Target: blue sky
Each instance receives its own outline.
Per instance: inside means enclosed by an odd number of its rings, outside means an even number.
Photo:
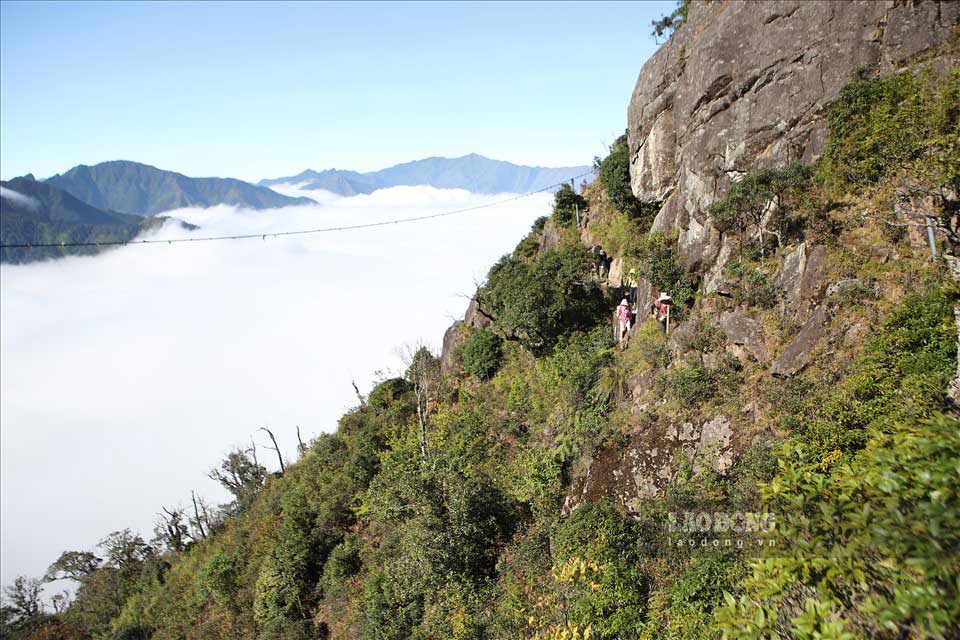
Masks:
[[[230,176],[250,180],[294,174],[308,167],[370,170],[432,155],[455,156],[473,152],[518,163],[551,166],[586,164],[625,129],[627,105],[638,71],[657,46],[650,35],[650,21],[673,9],[674,2],[608,3],[225,3],[4,3],[0,3],[0,171],[4,180],[31,171],[41,179],[74,166],[115,159],[135,160],[197,176]]]

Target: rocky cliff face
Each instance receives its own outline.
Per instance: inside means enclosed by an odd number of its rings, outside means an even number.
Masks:
[[[790,0],[780,1],[692,1],[685,25],[642,67],[627,114],[632,189],[639,200],[663,202],[652,229],[677,233],[679,254],[687,269],[702,276],[701,303],[672,332],[666,344],[677,365],[692,354],[689,335],[698,322],[719,325],[725,338],[717,353],[700,355],[702,364],[724,352],[765,377],[790,378],[815,365],[819,357],[861,345],[867,330],[861,321],[842,315],[843,300],[855,295],[878,297],[877,285],[849,277],[830,257],[822,238],[813,237],[782,247],[770,277],[779,294],[773,327],[758,309],[732,301],[722,269],[728,258],[737,256],[736,237],[725,238],[712,225],[706,211],[742,173],[764,167],[780,167],[796,160],[811,164],[822,153],[826,137],[825,108],[863,67],[885,75],[921,62],[942,67],[958,64],[947,45],[960,36],[960,2],[917,1],[911,2]],[[738,408],[709,406],[702,412],[642,424],[644,411],[665,401],[657,390],[653,370],[634,374],[627,383],[635,424],[623,438],[602,443],[577,463],[564,507],[566,513],[603,496],[633,512],[649,498],[662,495],[677,471],[678,450],[696,465],[708,465],[723,474],[745,450],[768,435],[757,432],[757,402],[747,397]],[[603,202],[592,201],[578,228],[581,243],[591,250],[599,245],[594,232],[605,216]],[[617,291],[624,286],[629,263],[624,256],[613,255],[600,284]],[[889,249],[863,240],[850,248],[881,264],[898,258]],[[551,219],[540,237],[540,254],[560,245],[562,231]],[[451,355],[460,324],[451,328],[444,340],[445,371],[452,371]],[[652,300],[657,293],[649,282],[639,281],[639,300]],[[475,301],[462,324],[482,327]]]
[[[705,274],[708,292],[718,262],[723,262],[721,237],[706,218],[706,208],[721,195],[738,174],[759,167],[784,165],[796,160],[813,161],[822,151],[825,133],[822,111],[862,66],[887,74],[922,59],[935,59],[937,51],[952,35],[960,22],[960,3],[951,1],[807,0],[766,1],[691,1],[687,21],[642,68],[628,110],[628,134],[633,192],[642,200],[665,200],[653,228],[678,232],[680,252],[691,270]]]

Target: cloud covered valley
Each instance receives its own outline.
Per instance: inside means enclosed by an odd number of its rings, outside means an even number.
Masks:
[[[154,517],[163,505],[186,504],[192,489],[218,503],[225,497],[206,475],[232,447],[248,444],[261,425],[273,429],[288,459],[295,458],[297,424],[307,438],[335,429],[338,417],[356,401],[351,381],[367,392],[380,372],[399,372],[398,346],[422,341],[437,352],[445,328],[464,312],[469,294],[499,256],[512,249],[538,216],[549,213],[551,195],[537,195],[445,218],[368,229],[267,239],[127,246],[92,257],[74,257],[0,269],[0,422],[3,584],[18,574],[40,575],[62,550],[90,548],[110,531],[129,527],[151,537]],[[170,223],[146,237],[171,238],[255,234],[365,223],[437,213],[506,199],[429,187],[396,187],[350,198],[322,197],[317,205],[255,211],[222,206],[166,213],[201,227],[193,232]],[[301,195],[294,185],[276,189],[288,195]],[[261,460],[274,467],[270,452],[261,449]]]

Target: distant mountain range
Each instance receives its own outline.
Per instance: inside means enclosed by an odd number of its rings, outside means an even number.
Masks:
[[[308,190],[324,190],[345,196],[371,193],[379,189],[405,185],[426,185],[438,188],[456,188],[478,193],[523,193],[544,189],[590,172],[590,166],[551,168],[523,166],[471,154],[457,158],[432,157],[366,173],[331,169],[319,172],[307,170],[298,175],[262,181],[257,185],[230,178],[195,178],[132,161],[110,161],[91,166],[80,165],[40,182],[30,175],[0,183],[0,234],[3,244],[34,244],[119,241],[131,239],[144,230],[162,224],[164,219],[152,217],[162,212],[189,206],[208,207],[223,204],[256,209],[264,209],[315,203],[310,198],[285,196],[269,188],[273,185],[292,184]],[[62,255],[97,253],[98,247],[63,248],[0,249],[0,262],[23,262]]]
[[[258,186],[232,178],[192,178],[176,172],[162,170],[152,166],[128,161],[110,161],[91,166],[79,165],[62,174],[55,175],[45,181],[96,207],[117,212],[141,216],[149,216],[166,211],[189,206],[206,207],[222,204],[258,209],[274,208],[302,204],[314,204],[309,198],[293,198],[279,194],[264,186]]]
[[[31,244],[126,241],[145,230],[160,225],[168,218],[149,218],[97,208],[50,184],[37,181],[29,175],[0,183],[0,236],[3,244]],[[99,252],[99,247],[78,247],[70,248],[49,247],[45,248],[0,248],[0,262],[26,262],[65,255],[90,254]]]
[[[321,171],[307,170],[295,176],[261,180],[258,184],[267,187],[280,184],[292,184],[306,190],[322,189],[346,196],[370,193],[378,189],[404,185],[426,185],[438,188],[456,188],[478,193],[524,193],[546,188],[592,171],[590,166],[551,168],[525,166],[489,159],[476,153],[456,158],[433,157],[397,165],[379,171],[363,173],[333,169]]]

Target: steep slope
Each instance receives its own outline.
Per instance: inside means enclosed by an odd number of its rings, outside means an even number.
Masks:
[[[141,217],[100,209],[79,200],[70,194],[52,185],[36,181],[30,176],[0,183],[0,233],[2,244],[96,242],[120,241],[131,239],[143,229],[144,221]],[[3,248],[0,257],[1,262],[24,262],[70,254],[96,253],[96,247],[65,249],[54,248],[24,249]]]
[[[462,320],[448,330],[440,359],[420,348],[402,377],[383,381],[342,417],[336,433],[318,436],[282,473],[268,474],[251,451],[234,451],[213,474],[235,498],[219,513],[168,510],[152,546],[127,531],[106,538],[99,556],[68,553],[50,568],[55,577],[71,572],[79,584],[76,601],[62,616],[23,622],[23,637],[41,625],[74,625],[77,638],[356,639],[490,638],[639,640],[960,638],[960,418],[946,391],[957,368],[957,282],[950,273],[960,247],[960,88],[948,48],[895,74],[851,76],[822,107],[823,142],[802,164],[746,162],[734,184],[718,183],[676,227],[665,224],[668,199],[682,189],[698,189],[696,177],[654,194],[637,187],[636,148],[618,140],[582,196],[565,187],[556,194],[554,211],[493,266]],[[638,290],[638,321],[619,345],[612,339],[611,312],[633,280]],[[688,20],[673,37],[704,35],[722,11],[739,11],[738,2],[689,6]],[[930,32],[925,3],[883,5],[899,13],[897,32],[922,39]],[[690,261],[690,233],[696,223],[716,236],[717,256]],[[716,35],[730,47],[756,47],[771,34],[730,25]],[[676,302],[669,331],[647,313],[649,301],[666,290]],[[676,71],[644,68],[640,84],[671,83]],[[856,26],[856,11],[840,17]]]
[[[151,166],[127,161],[110,161],[91,166],[80,165],[63,174],[55,175],[45,181],[96,207],[141,216],[148,216],[186,206],[207,207],[222,204],[261,209],[312,203],[309,199],[284,196],[264,187],[229,178],[191,178],[175,172],[161,170]]]
[[[267,186],[280,183],[303,184],[305,189],[322,189],[349,196],[395,186],[407,186],[426,185],[439,188],[462,189],[477,193],[522,193],[542,189],[571,179],[589,172],[589,166],[550,168],[522,166],[503,161],[491,160],[475,153],[457,158],[433,157],[401,164],[374,172],[362,173],[332,169],[319,172],[308,170],[296,176],[262,181],[258,184]]]
[[[719,232],[706,220],[705,209],[742,173],[757,167],[782,166],[794,161],[812,162],[822,152],[825,138],[824,108],[862,67],[869,73],[891,74],[913,61],[930,60],[940,66],[956,63],[956,55],[937,58],[938,49],[955,39],[960,16],[960,2],[816,2],[787,0],[771,2],[690,2],[685,25],[653,55],[640,72],[628,109],[628,137],[633,191],[640,200],[665,201],[654,228],[679,231],[679,251],[691,268],[704,273],[722,262]]]

